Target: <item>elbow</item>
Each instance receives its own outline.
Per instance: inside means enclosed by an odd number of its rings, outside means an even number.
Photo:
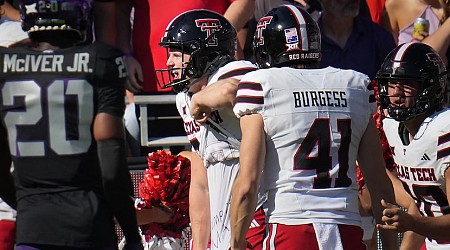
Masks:
[[[236,98],[237,90],[237,84],[231,82],[226,84],[221,89],[221,95],[225,97],[226,97],[227,102],[230,103],[230,106],[233,106],[235,98]]]

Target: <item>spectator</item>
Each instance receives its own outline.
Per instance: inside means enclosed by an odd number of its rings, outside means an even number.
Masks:
[[[311,249],[366,249],[361,241],[362,233],[358,208],[356,173],[356,158],[361,164],[361,170],[369,177],[365,180],[372,193],[372,200],[378,201],[382,196],[394,201],[392,186],[384,170],[384,166],[379,139],[371,115],[375,107],[373,93],[369,88],[370,81],[367,76],[358,72],[329,67],[318,70],[321,53],[320,44],[320,32],[317,24],[304,10],[290,5],[286,5],[273,9],[260,20],[255,38],[255,56],[260,70],[246,74],[240,81],[233,110],[240,119],[242,138],[239,174],[233,187],[231,204],[232,232],[232,249],[244,249],[244,236],[252,219],[259,184],[263,192],[267,192],[267,200],[263,205],[269,219],[267,244],[281,249],[294,249],[301,245]],[[373,209],[377,221],[381,221],[381,206],[377,205]]]
[[[63,0],[45,3],[43,8],[31,8],[37,1],[21,1],[21,14],[24,30],[28,32],[34,46],[30,48],[0,48],[0,120],[0,197],[12,207],[17,209],[16,250],[71,249],[117,249],[117,243],[113,216],[118,221],[128,242],[128,249],[142,249],[132,198],[132,184],[126,164],[122,118],[124,105],[125,65],[120,51],[104,43],[96,43],[85,46],[73,46],[86,38],[86,28],[91,25],[91,1],[77,0]],[[15,190],[9,169],[13,161],[15,169]],[[34,63],[18,63],[34,59]]]
[[[398,45],[408,42],[417,41],[421,41],[433,47],[441,56],[446,64],[449,56],[448,44],[449,36],[448,28],[442,27],[443,31],[434,36],[430,35],[440,30],[444,23],[447,22],[450,15],[450,6],[448,1],[440,0],[431,0],[427,1],[413,0],[386,0],[385,7],[386,10],[383,16],[383,26],[392,33]],[[423,18],[429,21],[429,26],[428,31],[421,31],[414,36],[414,23],[417,18]]]
[[[391,204],[381,203],[386,207],[383,218],[384,226],[378,225],[379,228],[387,229],[412,230],[427,237],[426,241],[426,249],[446,249],[450,247],[448,231],[442,228],[449,228],[448,218],[450,199],[448,195],[448,188],[450,184],[449,156],[448,152],[450,144],[447,139],[450,129],[448,123],[449,109],[444,107],[448,82],[446,69],[440,57],[430,46],[420,43],[405,43],[394,49],[387,57],[377,75],[380,90],[379,94],[381,112],[387,116],[384,122],[384,131],[393,150],[394,159],[398,166],[399,171],[397,182],[411,195],[415,202],[411,202],[409,207],[413,212],[419,208],[422,215],[416,213],[413,217],[407,216]],[[432,217],[434,218],[422,218],[422,216]]]
[[[322,52],[321,67],[331,66],[343,69],[351,69],[368,75],[370,79],[374,79],[375,75],[387,54],[395,47],[395,43],[391,35],[382,28],[375,24],[371,21],[359,16],[359,0],[343,0],[339,1],[327,0],[321,0],[322,14],[318,21],[322,36]]]
[[[254,65],[245,61],[234,61],[236,34],[234,27],[222,16],[214,12],[203,10],[194,10],[185,12],[177,17],[169,24],[160,44],[167,49],[167,69],[159,71],[170,81],[164,83],[166,87],[170,86],[178,93],[176,99],[177,108],[183,120],[186,132],[194,150],[198,152],[203,164],[194,159],[191,163],[192,174],[190,194],[190,211],[194,249],[205,249],[209,238],[211,238],[211,249],[228,249],[230,244],[230,229],[229,206],[231,189],[239,169],[239,141],[240,137],[238,120],[231,114],[231,103],[217,107],[207,106],[209,119],[205,119],[206,124],[199,126],[191,115],[198,115],[194,107],[205,107],[201,102],[210,96],[206,90],[210,86],[220,84],[218,80],[236,83],[245,73],[257,69]],[[252,245],[252,249],[262,249],[262,243],[264,231],[264,218],[262,210],[258,209],[252,229],[247,240]],[[210,22],[207,26],[197,24],[202,20]],[[211,28],[211,33],[205,32],[202,27]],[[220,93],[226,93],[227,88],[223,88]]]
[[[306,9],[311,15],[315,20],[317,20],[320,14],[321,9],[320,2],[317,0],[256,0],[255,5],[255,12],[254,17],[257,21],[259,20],[268,13],[272,9],[281,5],[286,4],[298,5]]]
[[[438,0],[421,1],[419,0],[386,0],[385,7],[385,14],[383,17],[383,27],[384,27],[391,32],[395,40],[399,45],[403,43],[414,41],[420,41],[430,34],[434,33],[438,28],[449,16],[449,6],[444,1]],[[428,32],[423,32],[414,37],[413,32],[414,21],[419,17],[428,20],[429,24]]]

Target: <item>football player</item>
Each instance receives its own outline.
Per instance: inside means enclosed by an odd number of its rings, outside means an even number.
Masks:
[[[207,85],[216,85],[220,79],[237,83],[244,74],[257,68],[249,62],[232,60],[236,50],[236,32],[233,26],[220,14],[206,10],[192,10],[183,13],[173,19],[168,26],[160,44],[167,49],[167,69],[156,71],[162,75],[163,82],[158,83],[164,88],[171,86],[177,94],[176,99],[177,108],[183,120],[185,130],[194,150],[198,152],[201,159],[191,159],[192,176],[190,190],[190,212],[194,249],[206,249],[209,237],[211,249],[228,249],[230,245],[230,226],[229,207],[231,188],[239,169],[239,143],[240,135],[239,122],[232,112],[231,105],[211,112],[210,117],[204,125],[199,125],[191,116],[190,111],[191,99],[202,92]],[[260,209],[257,214],[259,221],[254,221],[250,243],[254,249],[261,249],[264,230],[264,218]]]
[[[23,0],[20,4],[23,29],[27,32],[34,46],[22,48],[0,48],[0,197],[17,210],[16,250],[73,249],[117,249],[114,218],[118,221],[128,242],[127,249],[143,249],[137,226],[132,196],[133,192],[131,179],[127,168],[122,119],[124,104],[124,91],[126,72],[121,51],[99,42],[84,46],[76,46],[85,40],[87,28],[91,25],[92,0]],[[12,162],[15,168],[14,178],[15,188],[9,170]]]
[[[372,197],[375,220],[381,222],[382,208],[378,203],[383,198],[393,202],[394,196],[392,185],[386,173],[380,142],[372,115],[375,107],[373,92],[369,86],[370,81],[367,76],[358,72],[330,67],[318,69],[321,53],[321,38],[318,26],[307,12],[292,5],[285,5],[273,9],[259,20],[253,43],[256,61],[260,69],[245,75],[239,83],[233,111],[240,120],[242,134],[240,170],[232,191],[231,211],[232,249],[243,249],[245,245],[244,237],[254,212],[259,184],[261,191],[267,192],[267,200],[263,205],[268,221],[268,234],[264,242],[264,249],[365,249],[362,239],[363,232],[360,226],[361,220],[358,208],[358,185],[356,181],[356,159],[360,165]],[[395,238],[396,234],[385,234],[382,240]],[[384,249],[392,249],[396,246],[384,246]]]
[[[384,119],[384,129],[397,166],[398,177],[402,185],[415,201],[409,208],[414,212],[415,207],[419,209],[421,215],[407,214],[400,209],[383,201],[385,207],[383,219],[384,225],[379,224],[377,228],[404,231],[412,231],[428,237],[425,241],[427,249],[441,249],[450,247],[449,231],[450,227],[450,199],[448,195],[450,191],[450,172],[449,168],[450,156],[450,126],[448,122],[450,118],[450,110],[444,107],[447,100],[447,72],[441,58],[430,46],[420,43],[405,43],[394,49],[386,58],[377,75],[381,111],[388,119]]]

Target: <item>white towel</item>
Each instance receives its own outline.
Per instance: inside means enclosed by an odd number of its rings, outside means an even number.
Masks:
[[[342,244],[338,226],[337,224],[314,223],[313,224],[318,244],[320,250],[343,250],[343,246]]]

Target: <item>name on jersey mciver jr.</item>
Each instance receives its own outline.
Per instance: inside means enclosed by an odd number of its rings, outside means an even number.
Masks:
[[[3,73],[24,72],[81,72],[88,73],[93,72],[93,69],[88,67],[89,61],[89,53],[84,52],[80,53],[76,53],[68,58],[74,58],[70,62],[66,60],[64,55],[53,54],[27,55],[18,56],[18,54],[5,54],[3,58]]]

